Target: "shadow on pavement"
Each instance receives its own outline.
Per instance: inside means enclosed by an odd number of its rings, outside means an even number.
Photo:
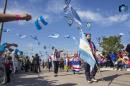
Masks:
[[[17,74],[12,78],[11,82],[5,85],[1,85],[4,86],[54,86],[53,83],[56,83],[57,80],[50,81],[44,80],[44,76],[37,77],[39,76],[36,74],[30,73],[26,73],[28,74]]]
[[[55,85],[58,86],[74,86],[78,84],[73,83],[65,83],[67,84]]]
[[[12,78],[11,82],[5,85],[1,85],[4,86],[74,86],[78,84],[72,83],[68,83],[56,85],[54,84],[58,81],[56,80],[50,80],[52,81],[48,80],[44,80],[44,78],[45,77],[43,76],[38,77],[38,74],[32,73],[25,73],[27,74],[23,73],[21,74],[17,74]],[[46,77],[47,77],[49,76],[45,76]]]

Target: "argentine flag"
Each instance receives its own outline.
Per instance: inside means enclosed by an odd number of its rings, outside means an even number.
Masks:
[[[90,65],[90,70],[91,72],[94,67],[96,63],[96,61],[93,55],[91,50],[92,50],[90,47],[89,43],[88,42],[85,38],[85,36],[83,33],[82,36],[80,39],[79,49],[80,55],[81,58]],[[94,47],[94,46],[93,45],[93,47]]]

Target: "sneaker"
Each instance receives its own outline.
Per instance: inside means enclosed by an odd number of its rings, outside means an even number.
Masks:
[[[92,81],[90,80],[86,81],[89,83],[92,83]]]
[[[54,77],[57,77],[59,75],[55,74]]]
[[[93,82],[97,82],[97,80],[93,78],[91,79]]]

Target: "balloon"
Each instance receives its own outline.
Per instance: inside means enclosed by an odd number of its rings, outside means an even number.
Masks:
[[[87,22],[86,27],[90,29],[92,25],[91,22]]]
[[[17,49],[15,49],[15,54],[18,54],[19,50]]]
[[[76,37],[73,36],[72,39],[75,40],[76,40]]]
[[[34,40],[38,40],[37,36],[31,36],[33,35],[29,36]]]
[[[1,45],[0,46],[0,52],[4,52],[5,51],[5,47]]]
[[[23,51],[18,52],[21,54],[19,55],[23,55]]]
[[[11,48],[7,49],[11,52],[15,50]]]
[[[40,42],[38,42],[38,45],[40,45]]]
[[[35,21],[35,25],[37,29],[37,30],[41,30],[42,29],[42,25],[47,25],[48,24],[45,20],[43,16],[41,16]]]
[[[61,35],[57,33],[55,34],[50,35],[47,37],[52,38],[57,38]]]
[[[9,48],[13,46],[16,47],[18,47],[18,45],[14,43],[9,44],[11,43],[7,43],[6,48]]]
[[[52,50],[56,49],[54,48],[56,47],[52,46]]]
[[[73,19],[71,17],[65,16],[65,17],[67,20],[70,27],[73,23]]]
[[[66,35],[66,36],[63,37],[65,38],[70,38],[70,35]]]
[[[71,0],[65,0],[65,4],[68,5],[70,4]]]
[[[10,51],[12,49],[10,48],[11,46],[18,47],[18,45],[14,43],[10,44],[11,43],[5,43],[1,45],[0,46],[0,52],[4,52],[7,47]]]
[[[68,6],[65,6],[64,9],[65,14],[68,10]]]
[[[30,35],[30,36],[33,40],[37,42],[38,45],[40,45],[40,43],[37,36]]]
[[[16,34],[18,37],[22,39],[28,37],[26,35]]]
[[[75,10],[75,8],[74,10],[71,6],[71,10],[74,17],[75,22],[77,22],[80,26],[81,24],[81,20],[79,16]]]
[[[124,4],[123,4],[119,6],[119,12],[126,12],[128,10],[128,6],[127,6]]]
[[[10,29],[3,29],[3,32],[10,32]]]
[[[65,4],[66,4],[64,8],[65,18],[66,16],[67,22],[69,25],[70,26],[74,23],[72,22],[76,22],[78,30],[79,29],[83,28],[82,27],[81,19],[80,18],[75,9],[73,9],[73,7],[69,4],[67,4],[67,2],[70,3],[70,1],[69,0],[65,0]]]
[[[125,34],[123,33],[119,33],[120,36],[123,36]]]
[[[45,49],[46,49],[46,46],[42,47]]]
[[[71,5],[66,5],[64,8],[65,15],[66,14],[71,14]]]

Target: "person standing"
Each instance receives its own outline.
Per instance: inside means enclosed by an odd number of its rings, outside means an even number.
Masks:
[[[9,83],[10,81],[10,77],[12,70],[11,72],[12,65],[10,61],[8,60],[10,59],[6,59],[5,64],[3,65],[5,65],[6,77],[6,83]]]
[[[59,51],[56,49],[55,48],[54,55],[53,63],[54,65],[54,73],[55,75],[53,76],[57,77],[58,75],[57,76],[58,72],[59,64],[60,59],[60,55],[61,51]]]
[[[64,69],[67,73],[69,71],[70,67],[70,59],[68,54],[67,53],[64,63]]]
[[[52,67],[52,60],[51,56],[49,56],[48,61],[48,65],[49,73]]]
[[[25,59],[25,73],[26,71],[27,73],[30,68],[30,61],[28,55]]]
[[[35,67],[35,72],[38,72],[36,73],[41,72],[40,65],[40,58],[38,54],[36,54],[35,57],[36,64],[35,65],[36,69]]]
[[[80,57],[83,58],[84,62],[85,72],[86,79],[88,82],[89,83],[94,82],[92,81],[96,82],[97,80],[96,81],[95,76],[97,71],[97,67],[96,54],[96,48],[94,44],[91,40],[91,34],[87,33],[83,34],[82,32],[82,38],[80,40],[80,46],[79,44],[80,52],[79,50],[80,54]]]

